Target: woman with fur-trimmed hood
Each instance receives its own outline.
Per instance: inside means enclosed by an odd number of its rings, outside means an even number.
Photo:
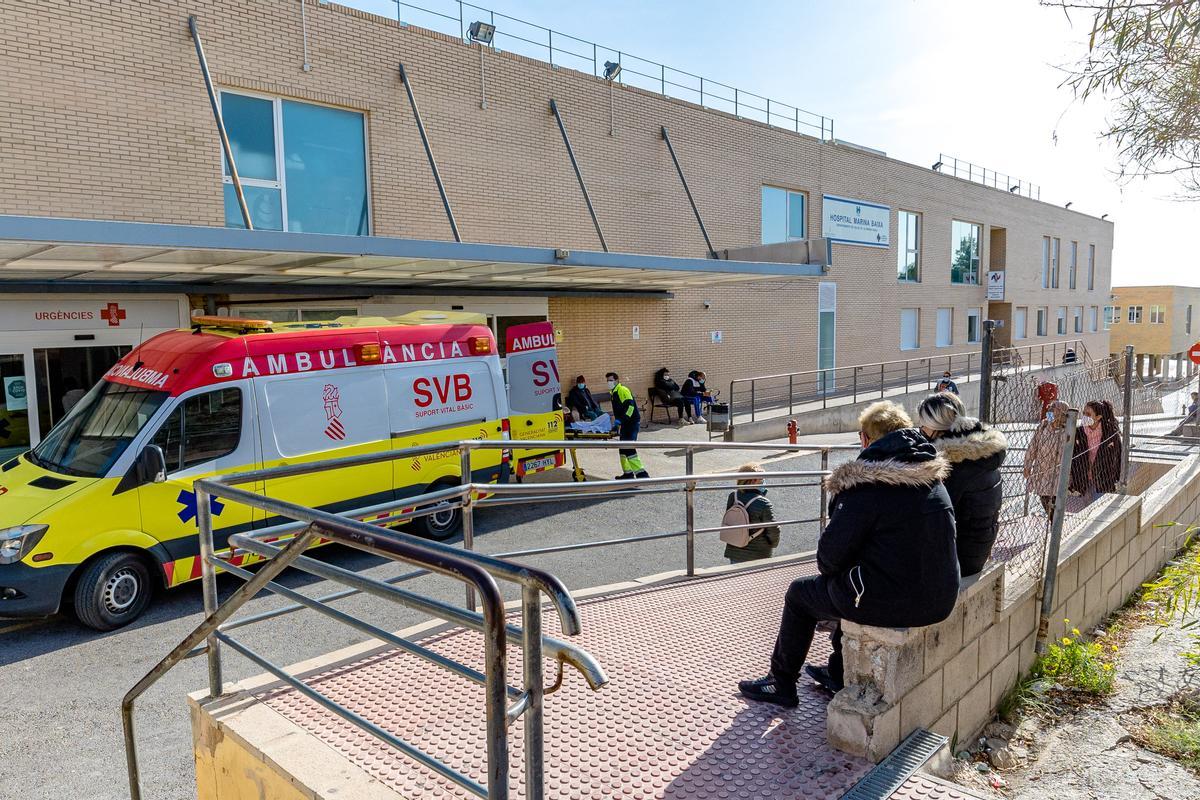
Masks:
[[[987,561],[997,536],[1003,492],[1000,468],[1006,458],[1008,442],[1002,432],[968,416],[960,397],[946,392],[928,396],[917,409],[918,424],[937,450],[951,465],[951,471],[944,484],[954,506],[957,534],[957,553],[962,576],[967,577],[980,573]]]
[[[838,466],[826,481],[831,497],[828,523],[818,542],[817,563],[819,574],[795,579],[788,588],[780,627],[766,678],[739,682],[740,692],[748,698],[789,706],[798,704],[796,685],[806,661],[818,622],[847,620],[866,625],[889,627],[914,627],[934,624],[948,618],[956,603],[959,585],[952,504],[941,482],[951,469],[901,407],[885,400],[868,407],[860,418],[860,439],[864,447],[858,459]],[[833,638],[834,653],[829,668],[809,666],[808,673],[820,682],[837,689],[841,678],[840,627]]]

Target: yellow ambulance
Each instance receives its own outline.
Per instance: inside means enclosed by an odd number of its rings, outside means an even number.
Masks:
[[[143,612],[156,591],[200,577],[194,481],[209,476],[464,439],[507,439],[515,428],[525,440],[562,438],[562,416],[552,403],[558,390],[552,327],[549,322],[520,327],[507,388],[494,337],[481,317],[419,312],[399,318],[342,318],[333,322],[284,324],[219,317],[196,317],[193,327],[154,336],[120,360],[33,449],[0,465],[0,616],[42,616],[69,605],[83,624],[105,631],[127,624]],[[259,482],[247,487],[271,497],[336,512],[347,512],[460,482],[460,458],[452,451]],[[213,498],[211,506],[217,549],[234,533],[266,528],[284,521],[247,507]],[[508,481],[511,469],[509,452],[491,448],[474,453],[470,469],[475,482]],[[461,522],[457,508],[449,508],[414,523],[415,532],[441,540],[455,534]],[[514,451],[521,476],[562,464],[562,451]]]

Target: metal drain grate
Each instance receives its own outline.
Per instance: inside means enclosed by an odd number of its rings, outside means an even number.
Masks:
[[[843,796],[842,800],[886,800],[948,741],[946,737],[919,727],[903,741],[885,759],[878,764],[860,781]]]

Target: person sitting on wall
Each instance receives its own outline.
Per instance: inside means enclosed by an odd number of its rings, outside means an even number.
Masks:
[[[596,419],[602,412],[587,386],[583,375],[578,375],[567,396],[567,406],[578,419],[588,421]]]
[[[712,403],[712,396],[705,384],[705,372],[698,370],[692,370],[688,375],[681,388],[682,395],[693,407],[695,422],[702,423],[706,421],[703,415],[703,407]]]
[[[918,406],[917,415],[920,429],[951,465],[951,473],[943,482],[954,506],[958,560],[962,577],[969,577],[980,573],[989,558],[999,530],[999,518],[1003,497],[1003,490],[1000,469],[1006,458],[1008,441],[1002,432],[968,415],[962,401],[954,394],[943,392],[928,397]]]
[[[692,405],[684,398],[679,386],[671,377],[669,369],[664,366],[654,373],[654,385],[665,405],[676,409],[679,419],[679,425],[692,424]]]
[[[768,676],[739,683],[739,690],[746,698],[788,706],[798,705],[797,686],[818,622],[847,620],[871,626],[908,627],[931,625],[948,618],[958,598],[959,578],[952,503],[942,481],[950,472],[950,466],[898,405],[884,400],[868,407],[859,418],[862,452],[856,460],[838,466],[825,482],[831,497],[828,523],[817,544],[818,575],[796,579],[788,589]],[[834,633],[832,661],[840,674],[841,627]],[[810,667],[809,674],[822,668]]]
[[[947,370],[943,372],[942,378],[937,384],[935,388],[935,392],[948,392],[959,396],[959,390],[956,383],[952,379],[951,372]]]

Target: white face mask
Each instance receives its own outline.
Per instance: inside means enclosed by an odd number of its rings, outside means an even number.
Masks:
[[[670,375],[668,374],[664,374],[663,377],[664,380],[670,380]]]
[[[1093,417],[1088,416],[1084,415],[1080,420],[1081,424],[1085,427],[1090,427],[1094,425],[1096,421]]]
[[[610,380],[606,382],[608,387],[611,390],[615,389],[616,385],[616,381]]]

